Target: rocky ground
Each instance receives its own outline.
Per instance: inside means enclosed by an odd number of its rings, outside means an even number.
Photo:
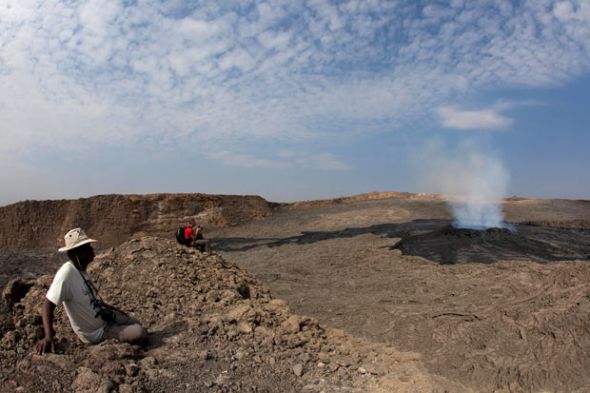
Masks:
[[[515,224],[516,232],[510,234],[499,230],[482,235],[445,230],[452,221],[444,203],[436,200],[395,198],[312,207],[294,212],[284,211],[257,222],[220,231],[215,245],[225,258],[248,270],[269,286],[274,295],[285,299],[295,312],[317,318],[322,325],[338,327],[357,337],[420,354],[429,372],[463,384],[476,391],[551,392],[588,392],[590,380],[586,371],[590,366],[590,268],[588,261],[590,210],[587,201],[509,201],[504,206],[509,221]],[[446,265],[443,258],[445,249],[456,264]],[[399,247],[405,240],[412,247]],[[432,260],[419,256],[429,254]]]
[[[109,341],[93,346],[85,346],[74,336],[60,307],[55,318],[59,344],[57,354],[33,355],[32,349],[42,332],[37,310],[51,281],[51,275],[15,279],[8,284],[3,293],[4,306],[0,328],[0,385],[4,391],[31,392],[73,391],[78,392],[337,392],[421,392],[470,391],[461,385],[430,374],[424,369],[419,355],[356,339],[346,333],[320,325],[316,319],[291,313],[285,301],[274,298],[253,276],[215,254],[205,254],[177,245],[171,240],[142,236],[98,256],[89,269],[105,301],[129,311],[150,329],[150,343],[143,347]]]
[[[512,234],[498,229],[485,234],[450,230],[452,219],[445,202],[438,196],[397,193],[375,193],[369,195],[277,206],[254,198],[196,198],[211,204],[207,209],[185,197],[152,196],[115,199],[124,211],[130,203],[150,209],[157,203],[160,210],[146,216],[145,225],[131,219],[132,229],[117,221],[117,237],[108,238],[91,269],[103,297],[143,320],[151,330],[150,345],[139,347],[109,342],[89,347],[81,345],[60,313],[57,323],[60,354],[37,356],[30,352],[39,334],[40,322],[36,310],[50,282],[51,276],[63,261],[55,252],[61,241],[48,248],[11,247],[10,239],[0,250],[0,286],[17,276],[4,290],[5,301],[0,312],[0,388],[9,391],[101,391],[336,392],[590,392],[590,262],[590,201],[509,199],[502,205],[507,220],[518,230]],[[219,217],[205,228],[215,253],[207,255],[176,245],[171,236],[180,217],[203,217]],[[110,227],[96,213],[87,224],[98,231],[98,239]],[[11,207],[11,219],[19,222],[18,208],[35,217],[42,215],[20,205]],[[53,210],[54,220],[74,224],[72,216],[61,217]],[[179,216],[173,209],[177,203],[183,208]],[[91,206],[105,202],[83,201]]]

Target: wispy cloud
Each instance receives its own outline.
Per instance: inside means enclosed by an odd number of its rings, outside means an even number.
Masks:
[[[331,171],[334,170],[345,170],[350,169],[350,166],[332,154],[323,152],[325,153],[313,154],[300,154],[296,159],[296,164],[304,168],[308,168]]]
[[[54,149],[96,143],[182,143],[192,137],[212,151],[226,152],[212,157],[223,162],[246,166],[281,165],[285,163],[236,153],[265,140],[285,145],[294,139],[298,141],[384,131],[411,122],[436,108],[447,125],[458,128],[502,128],[510,121],[497,110],[470,111],[441,105],[466,92],[504,86],[549,86],[563,83],[590,71],[590,1],[487,1],[479,2],[453,1],[448,5],[386,0],[333,2],[328,0],[299,1],[255,1],[246,6],[240,2],[141,2],[106,0],[63,1],[55,0],[7,0],[0,9],[0,117],[4,123],[0,138],[0,152],[25,152],[32,145]],[[312,159],[317,165],[334,168],[346,166],[333,157],[319,155]]]
[[[263,159],[257,158],[254,156],[246,154],[239,154],[228,151],[217,151],[219,152],[208,153],[207,156],[209,159],[221,161],[224,165],[229,166],[252,168],[286,168],[292,166],[288,163],[277,160]]]
[[[447,128],[451,128],[463,130],[478,130],[501,129],[505,128],[511,125],[513,120],[499,113],[499,108],[494,108],[475,110],[464,110],[451,106],[438,107],[436,111],[440,118],[442,125]]]
[[[349,166],[334,155],[326,152],[313,154],[289,151],[283,151],[279,152],[276,158],[269,159],[267,158],[259,158],[253,155],[236,153],[229,151],[219,151],[206,154],[209,159],[221,161],[224,165],[229,166],[245,168],[268,168],[275,169],[294,168],[307,169],[309,168],[328,171],[349,169]]]

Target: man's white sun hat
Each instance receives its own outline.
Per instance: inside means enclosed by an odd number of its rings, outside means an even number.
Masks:
[[[70,250],[81,246],[88,243],[97,242],[97,240],[92,239],[88,237],[84,231],[80,228],[76,228],[71,230],[64,236],[65,242],[65,246],[58,249],[59,252],[65,252]]]

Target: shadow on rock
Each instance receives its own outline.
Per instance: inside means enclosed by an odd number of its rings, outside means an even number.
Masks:
[[[179,320],[181,321],[173,321],[169,324],[162,328],[157,330],[149,331],[148,342],[145,348],[153,349],[161,347],[165,345],[169,339],[173,337],[186,330],[187,326],[186,321]]]

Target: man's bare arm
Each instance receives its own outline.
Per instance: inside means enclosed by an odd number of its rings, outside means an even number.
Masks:
[[[36,344],[35,351],[39,355],[45,352],[55,352],[54,339],[55,333],[53,327],[54,312],[56,305],[54,304],[46,298],[41,308],[41,316],[43,321],[43,325],[45,337]]]

